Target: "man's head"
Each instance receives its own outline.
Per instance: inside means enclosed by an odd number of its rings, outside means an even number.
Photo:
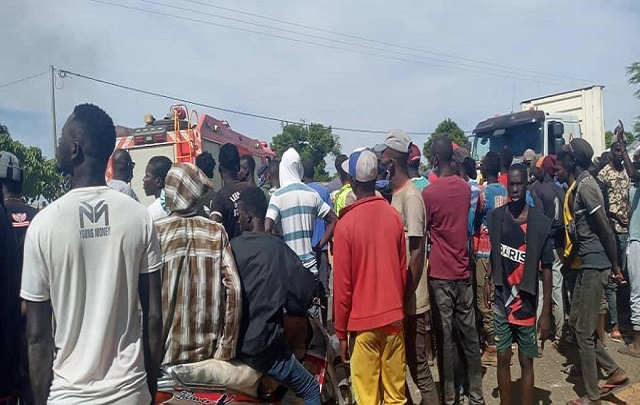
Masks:
[[[162,189],[165,187],[165,177],[171,168],[172,164],[171,160],[165,156],[154,156],[149,161],[145,169],[145,174],[143,178],[143,188],[145,192],[145,195],[159,197]]]
[[[512,164],[513,160],[513,153],[507,146],[500,151],[500,171],[505,173]]]
[[[89,104],[82,104],[75,107],[73,112],[69,117],[63,127],[61,136],[56,149],[56,159],[58,168],[62,173],[74,175],[76,167],[87,167],[97,173],[104,172],[115,146],[116,134],[112,119],[99,107]],[[118,169],[123,178],[125,174],[130,178],[121,180],[130,181],[133,170],[133,164],[129,155],[126,151],[117,150],[114,154],[113,162],[114,178]]]
[[[447,137],[443,136],[437,136],[433,141],[431,145],[431,163],[433,168],[436,168],[442,165],[451,165],[453,156],[453,146],[451,142]]]
[[[535,162],[530,168],[530,173],[534,178],[540,182],[544,181],[545,175],[545,171],[543,167],[543,163],[546,156],[545,157],[544,155],[539,158],[535,160]]]
[[[129,152],[123,149],[118,149],[114,151],[112,164],[113,170],[113,177],[118,180],[121,180],[128,183],[132,180],[133,176],[133,172],[135,167],[135,163],[132,159]]]
[[[172,166],[165,178],[165,203],[171,214],[186,217],[195,216],[198,210],[201,197],[209,190],[213,188],[213,184],[209,178],[195,165],[190,163],[177,163]]]
[[[268,202],[264,193],[258,187],[248,187],[240,193],[238,202],[239,218],[239,224],[241,232],[248,231],[254,231],[252,232],[264,231],[264,223],[268,206]]]
[[[348,160],[344,161],[341,166],[342,170],[348,174],[352,188],[358,198],[375,193],[375,184],[378,177],[378,160],[376,154],[367,149],[354,151],[349,157]]]
[[[464,178],[468,176],[468,170],[465,162],[467,159],[471,159],[470,153],[468,149],[463,147],[458,147],[453,151],[452,164],[455,172]]]
[[[410,146],[409,152],[407,160],[407,166],[410,177],[418,177],[422,154],[419,147],[412,143]]]
[[[500,170],[500,156],[497,152],[489,151],[485,156],[482,161],[481,166],[481,173],[484,179],[486,179],[489,177],[498,177]]]
[[[579,138],[575,138],[568,144],[563,146],[556,159],[555,171],[558,179],[563,182],[569,183],[571,174],[576,177],[582,172],[589,169],[592,164],[593,150],[591,146],[586,140]]]
[[[255,161],[252,155],[245,154],[245,155],[240,156],[240,160],[239,162],[240,168],[238,172],[238,180],[242,182],[246,182],[253,183],[255,179]]]
[[[381,163],[385,166],[390,177],[392,180],[399,172],[408,176],[407,168],[411,144],[411,140],[407,133],[402,130],[397,129],[389,132],[385,140],[384,144],[376,146],[375,151],[382,151],[381,159]]]
[[[620,142],[616,141],[612,143],[610,148],[612,160],[611,161],[612,166],[619,171],[623,170],[624,166],[623,165],[624,161],[623,154],[623,146]]]
[[[349,159],[348,158],[347,156],[343,154],[336,156],[335,163],[335,167],[338,174],[343,184],[347,182],[348,180],[348,173],[346,172],[342,169],[342,164]]]
[[[527,166],[531,168],[534,161],[536,157],[535,152],[533,149],[526,149],[523,155],[523,163]]]
[[[520,204],[526,204],[526,193],[528,185],[528,173],[526,165],[519,163],[513,165],[508,169],[507,180],[507,190],[511,203]]]
[[[307,160],[303,162],[303,182],[308,183],[313,182],[314,180],[315,168],[313,163],[311,160]]]
[[[280,187],[279,175],[280,161],[275,159],[269,162],[266,175],[271,186],[271,187],[278,188]]]
[[[205,175],[211,179],[214,177],[214,171],[216,166],[216,162],[214,158],[211,153],[207,151],[203,151],[200,155],[196,157],[195,162],[196,166],[205,173]]]
[[[231,180],[235,180],[238,178],[238,174],[240,166],[240,158],[238,150],[236,146],[232,144],[228,143],[223,145],[220,149],[219,158],[219,171],[223,177]]]
[[[0,183],[2,186],[0,188],[3,192],[5,197],[20,197],[22,193],[22,188],[24,181],[24,172],[21,164],[18,158],[10,152],[0,151]]]

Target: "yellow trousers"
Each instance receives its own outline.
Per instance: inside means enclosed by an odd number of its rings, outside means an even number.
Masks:
[[[383,328],[369,331],[357,332],[350,364],[352,385],[356,401],[359,405],[380,405],[382,390],[383,400],[385,405],[398,404],[406,404],[405,389],[405,367],[406,361],[405,356],[404,335],[403,331],[393,332]]]

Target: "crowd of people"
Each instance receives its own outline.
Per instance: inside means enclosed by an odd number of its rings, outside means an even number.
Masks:
[[[420,404],[454,404],[464,395],[471,404],[483,404],[483,367],[496,367],[500,403],[534,403],[534,361],[548,340],[557,351],[578,350],[580,360],[569,371],[581,375],[586,395],[567,404],[594,404],[628,383],[628,377],[605,350],[608,339],[630,343],[619,348],[620,353],[640,358],[640,215],[639,208],[640,154],[629,155],[620,125],[611,149],[594,162],[592,148],[584,139],[573,139],[554,155],[538,156],[530,149],[517,164],[509,149],[488,152],[477,164],[467,149],[439,136],[432,140],[429,173],[420,174],[421,151],[403,130],[391,130],[383,144],[362,148],[336,158],[337,179],[325,185],[315,181],[315,168],[292,148],[257,169],[254,159],[231,144],[222,145],[217,160],[208,152],[199,153],[194,163],[175,163],[161,155],[147,161],[142,188],[155,201],[145,208],[129,185],[135,164],[127,150],[114,150],[116,133],[111,118],[96,105],[77,105],[63,127],[56,153],[57,166],[65,176],[65,194],[38,213],[20,197],[26,173],[16,156],[0,151],[0,250],[1,322],[0,403],[96,403],[149,404],[155,395],[160,366],[194,363],[209,359],[238,360],[282,383],[309,404],[321,404],[319,385],[290,344],[289,325],[313,315],[339,340],[341,361],[349,364],[354,397],[358,404],[412,404],[408,380],[420,390]],[[518,392],[512,394],[511,367],[515,347],[522,376]],[[223,186],[216,190],[212,182],[217,167]],[[435,360],[438,368],[439,390],[430,370]],[[603,369],[606,381],[600,385],[597,370]],[[104,180],[110,158],[112,179]]]

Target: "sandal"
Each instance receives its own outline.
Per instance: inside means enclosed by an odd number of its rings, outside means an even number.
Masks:
[[[592,401],[587,398],[589,397],[582,397],[577,399],[569,401],[566,402],[566,405],[586,405],[593,404],[600,405],[601,402],[599,400],[597,401]]]
[[[606,382],[605,384],[600,387],[600,395],[601,399],[613,394],[622,388],[628,385],[629,385],[629,380],[628,378],[623,381],[619,383],[610,383]]]
[[[617,350],[619,353],[637,358],[640,358],[640,353],[636,352],[632,352],[629,347],[631,345],[624,345]]]

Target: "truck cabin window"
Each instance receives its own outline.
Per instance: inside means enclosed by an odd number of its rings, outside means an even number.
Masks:
[[[543,154],[544,138],[543,140],[544,132],[541,123],[529,123],[531,124],[520,125],[507,128],[502,128],[491,131],[476,134],[475,143],[475,150],[478,158],[482,158],[488,151],[500,152],[504,147],[509,147],[515,157],[522,157],[526,149],[533,149],[539,155]]]

